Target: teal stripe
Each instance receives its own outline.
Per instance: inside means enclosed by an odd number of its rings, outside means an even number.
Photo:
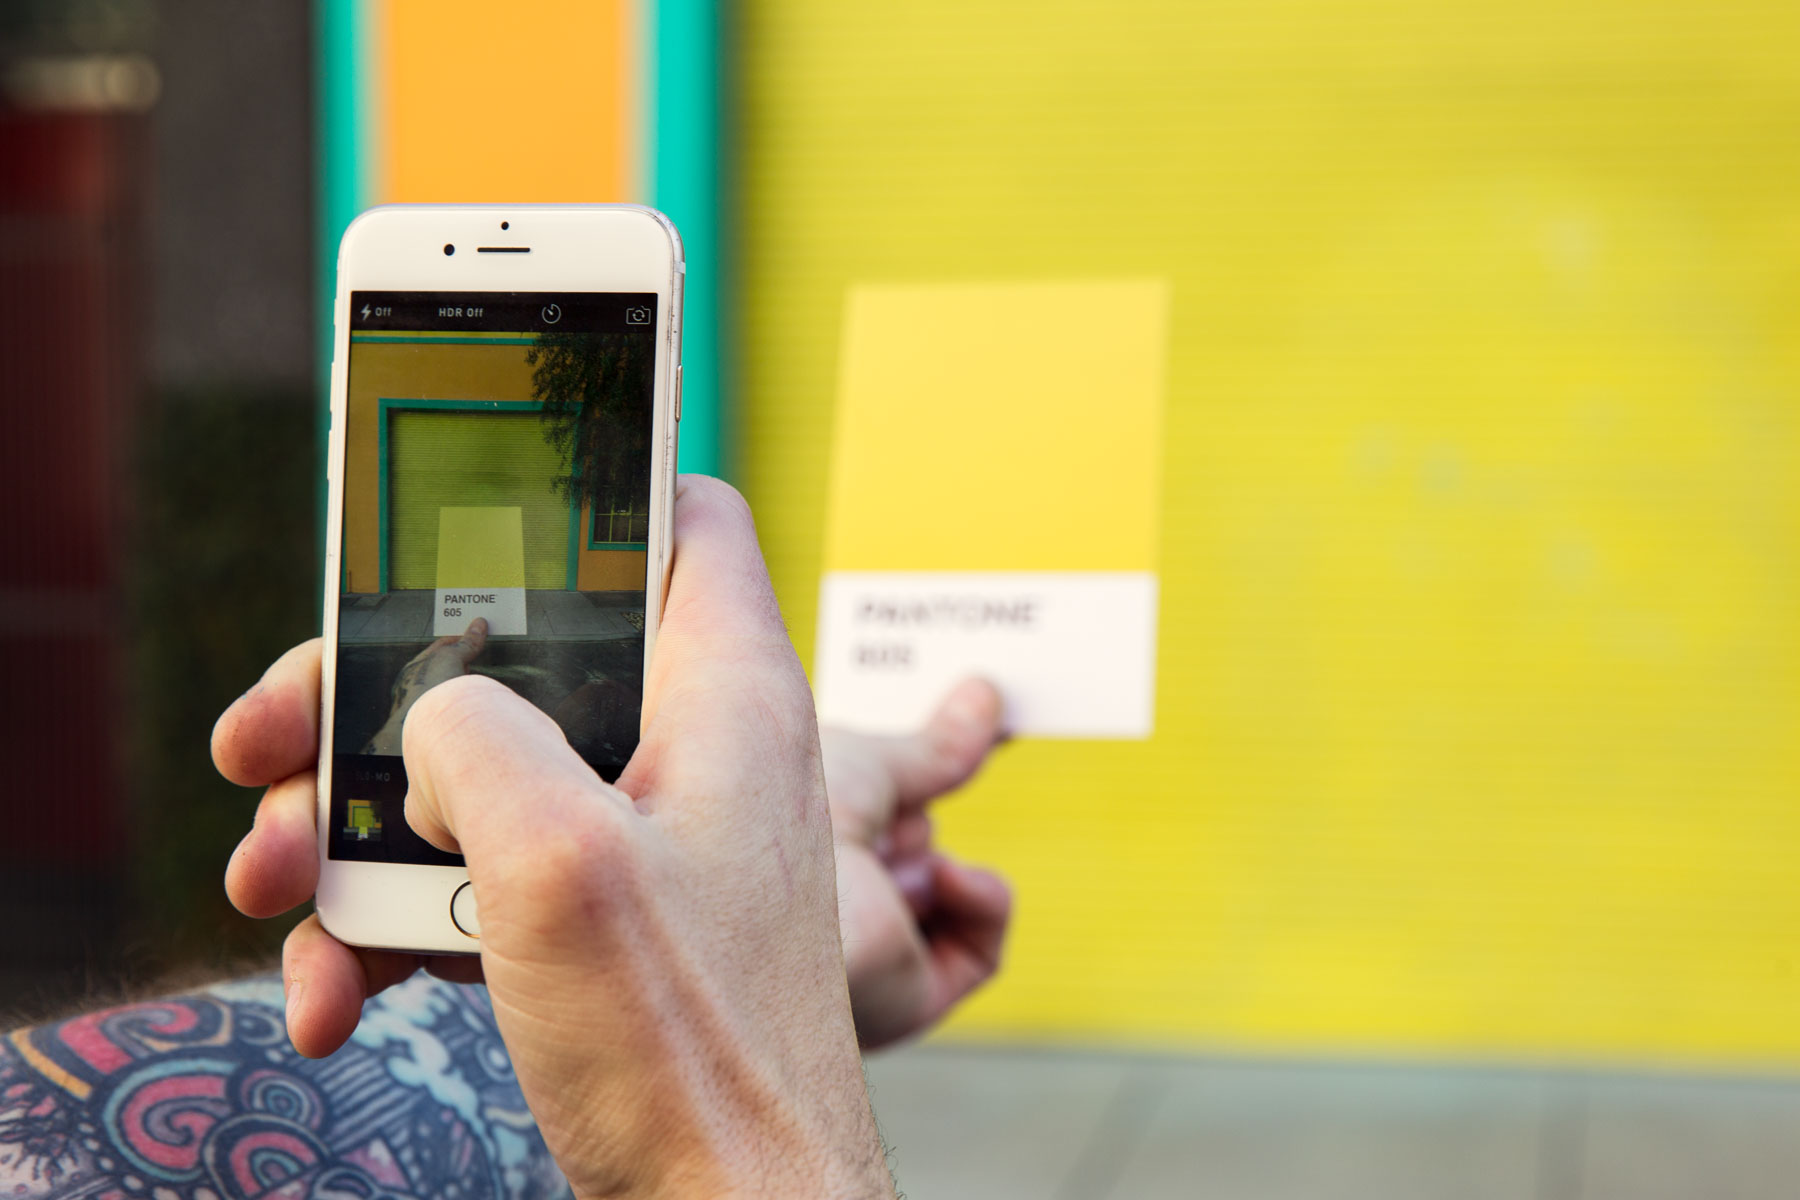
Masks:
[[[362,134],[368,45],[359,0],[317,0],[313,3],[315,58],[315,193],[316,220],[315,299],[319,403],[315,452],[318,487],[316,511],[321,544],[326,536],[327,494],[325,486],[330,414],[330,366],[333,354],[333,310],[337,246],[346,226],[366,204],[368,191],[367,140]]]
[[[319,58],[318,101],[318,187],[321,246],[319,262],[321,282],[334,286],[336,252],[343,230],[368,202],[370,172],[366,106],[368,41],[362,4],[357,0],[317,0]],[[328,316],[333,287],[326,287],[321,298]]]
[[[566,589],[571,592],[579,591],[580,519],[581,508],[579,486],[580,477],[578,473],[571,476],[572,482],[567,554]]]
[[[652,155],[651,202],[673,220],[682,234],[687,264],[684,310],[684,388],[679,454],[681,470],[730,476],[724,425],[724,338],[722,303],[726,274],[722,231],[720,85],[722,46],[719,6],[714,0],[644,0],[655,93],[643,107],[652,124],[644,140]]]
[[[389,501],[390,482],[389,459],[390,455],[389,434],[390,401],[382,398],[379,403],[378,448],[378,591],[385,596],[389,590],[389,560],[390,526]],[[346,475],[349,468],[346,462]]]
[[[442,411],[536,412],[543,410],[544,402],[540,400],[433,399],[422,398],[380,398],[380,409],[383,414],[396,409]]]

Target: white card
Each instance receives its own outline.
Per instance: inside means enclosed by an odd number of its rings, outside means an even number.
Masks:
[[[527,634],[526,589],[522,587],[437,589],[433,632],[436,637],[463,634],[476,617],[487,618],[489,635],[523,635]]]
[[[1015,734],[1070,738],[1144,739],[1152,734],[1158,579],[1151,572],[831,572],[822,579],[815,675],[820,721],[873,732],[902,733],[917,729],[956,682],[975,674],[992,680],[1005,695],[1007,728]]]

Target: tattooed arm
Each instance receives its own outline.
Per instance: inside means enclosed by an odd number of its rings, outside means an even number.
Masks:
[[[261,976],[13,1032],[0,1045],[0,1196],[34,1200],[221,1200],[228,1197],[334,1200],[534,1198],[567,1196],[568,1190],[525,1105],[483,988],[454,986],[420,974],[369,1002],[351,1041],[329,1059],[305,1059],[291,1047],[285,1031],[280,977]]]
[[[280,975],[270,973],[19,1030],[0,1040],[0,1196],[30,1200],[219,1200],[239,1196],[321,1200],[503,1197],[520,1200],[570,1195],[520,1092],[483,987],[452,986],[421,972],[366,1003],[351,1042],[326,1059],[303,1058],[287,1040]],[[876,738],[825,730],[824,765],[832,802],[851,990],[864,1043],[883,1042],[923,1027],[990,972],[1005,922],[1004,896],[996,915],[955,906],[949,893],[971,869],[950,865],[932,850],[925,805],[967,781],[999,735],[999,698],[982,685],[964,685],[917,736]]]

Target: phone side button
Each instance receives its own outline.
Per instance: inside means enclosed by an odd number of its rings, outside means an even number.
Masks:
[[[682,409],[683,373],[683,367],[679,364],[676,368],[675,385],[674,419],[676,423],[680,422]]]
[[[453,894],[450,906],[450,914],[453,923],[461,933],[471,938],[480,939],[480,925],[476,898],[470,883],[464,881]]]

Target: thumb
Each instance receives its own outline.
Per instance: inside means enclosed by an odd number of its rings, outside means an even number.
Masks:
[[[598,832],[597,827],[632,811],[629,799],[602,781],[571,747],[555,721],[508,688],[485,676],[465,675],[427,691],[409,710],[402,731],[402,751],[409,784],[405,810],[408,822],[426,841],[448,852],[464,854],[479,894],[482,880],[522,864],[528,872],[544,873],[544,856]]]
[[[489,631],[489,623],[485,618],[477,617],[471,621],[467,629],[455,642],[452,647],[466,668],[483,650]]]
[[[992,683],[982,678],[969,678],[951,690],[918,733],[879,740],[881,757],[893,782],[898,803],[903,808],[920,806],[963,785],[977,772],[991,750],[1004,739],[1002,695]]]

